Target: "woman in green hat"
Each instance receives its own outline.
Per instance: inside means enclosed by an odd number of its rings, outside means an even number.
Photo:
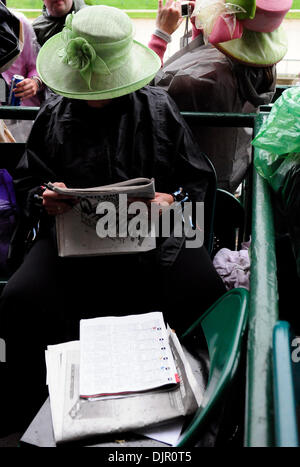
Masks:
[[[204,247],[185,249],[185,239],[172,237],[157,240],[157,248],[149,252],[139,254],[73,258],[58,257],[55,236],[55,217],[71,208],[56,193],[39,188],[47,180],[73,188],[99,186],[139,177],[154,178],[157,192],[153,202],[166,205],[173,203],[173,193],[181,186],[192,202],[205,201],[212,176],[212,170],[205,157],[194,143],[191,133],[172,100],[165,91],[147,85],[160,67],[160,59],[153,51],[133,40],[133,26],[127,15],[118,9],[104,6],[92,6],[67,17],[64,30],[47,41],[38,55],[37,68],[42,81],[57,94],[43,105],[35,121],[15,182],[23,213],[27,220],[40,219],[40,231],[37,239],[20,267],[9,281],[1,297],[0,328],[7,345],[9,376],[5,379],[12,388],[14,377],[24,380],[20,372],[26,371],[26,395],[22,395],[31,416],[39,407],[45,394],[42,381],[44,369],[43,356],[46,345],[78,338],[79,319],[110,315],[134,314],[158,309],[163,311],[167,322],[179,332],[187,326],[226,291]],[[20,366],[20,348],[26,361],[26,369],[22,367],[16,372],[16,365]],[[36,205],[36,198],[43,197],[43,207]]]

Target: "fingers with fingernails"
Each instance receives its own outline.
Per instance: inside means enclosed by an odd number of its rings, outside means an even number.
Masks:
[[[73,197],[62,195],[48,189],[43,192],[43,206],[49,215],[54,216],[62,214],[67,212],[72,209],[73,206],[77,203],[77,199]],[[64,188],[67,186],[64,183],[60,182],[54,182],[53,185]]]
[[[26,78],[19,82],[14,89],[15,96],[22,99],[27,99],[33,96],[35,96],[38,90],[38,85],[36,81],[30,78]]]
[[[167,33],[171,35],[180,25],[184,19],[181,16],[181,7],[180,9],[181,2],[177,1],[175,2],[172,0],[166,0],[165,6],[163,0],[158,0],[158,8],[156,20],[156,27],[162,31]]]

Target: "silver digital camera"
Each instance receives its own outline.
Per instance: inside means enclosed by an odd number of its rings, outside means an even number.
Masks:
[[[189,2],[187,1],[185,1],[181,3],[181,16],[184,17],[190,17],[191,15],[191,6]]]

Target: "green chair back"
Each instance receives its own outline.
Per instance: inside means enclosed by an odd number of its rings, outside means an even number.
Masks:
[[[297,341],[299,350],[300,338],[294,340],[295,337],[292,332],[289,323],[285,321],[279,321],[274,325],[273,336],[273,379],[274,401],[275,433],[275,438],[276,446],[281,447],[300,447],[297,416],[297,406],[300,402],[300,362],[299,360],[300,352],[297,348]],[[293,346],[296,342],[296,347]]]
[[[194,443],[201,429],[204,425],[213,410],[221,400],[233,379],[237,369],[241,352],[242,340],[247,321],[248,293],[247,289],[237,288],[231,290],[225,294],[190,327],[182,337],[181,341],[188,346],[189,340],[204,333],[208,348],[210,362],[209,377],[207,387],[203,396],[203,400],[194,417],[179,439],[177,446],[179,447]]]

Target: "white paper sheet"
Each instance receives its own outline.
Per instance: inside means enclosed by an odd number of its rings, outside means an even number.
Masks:
[[[163,425],[159,425],[158,427],[144,428],[141,430],[137,430],[136,433],[150,438],[167,444],[171,446],[175,446],[178,440],[181,433],[184,422],[184,417],[179,419]]]
[[[89,397],[98,395],[110,395],[144,391],[172,384],[176,385],[179,381],[174,361],[169,345],[167,332],[161,311],[136,315],[121,317],[109,317],[81,320],[80,325],[80,397]]]

